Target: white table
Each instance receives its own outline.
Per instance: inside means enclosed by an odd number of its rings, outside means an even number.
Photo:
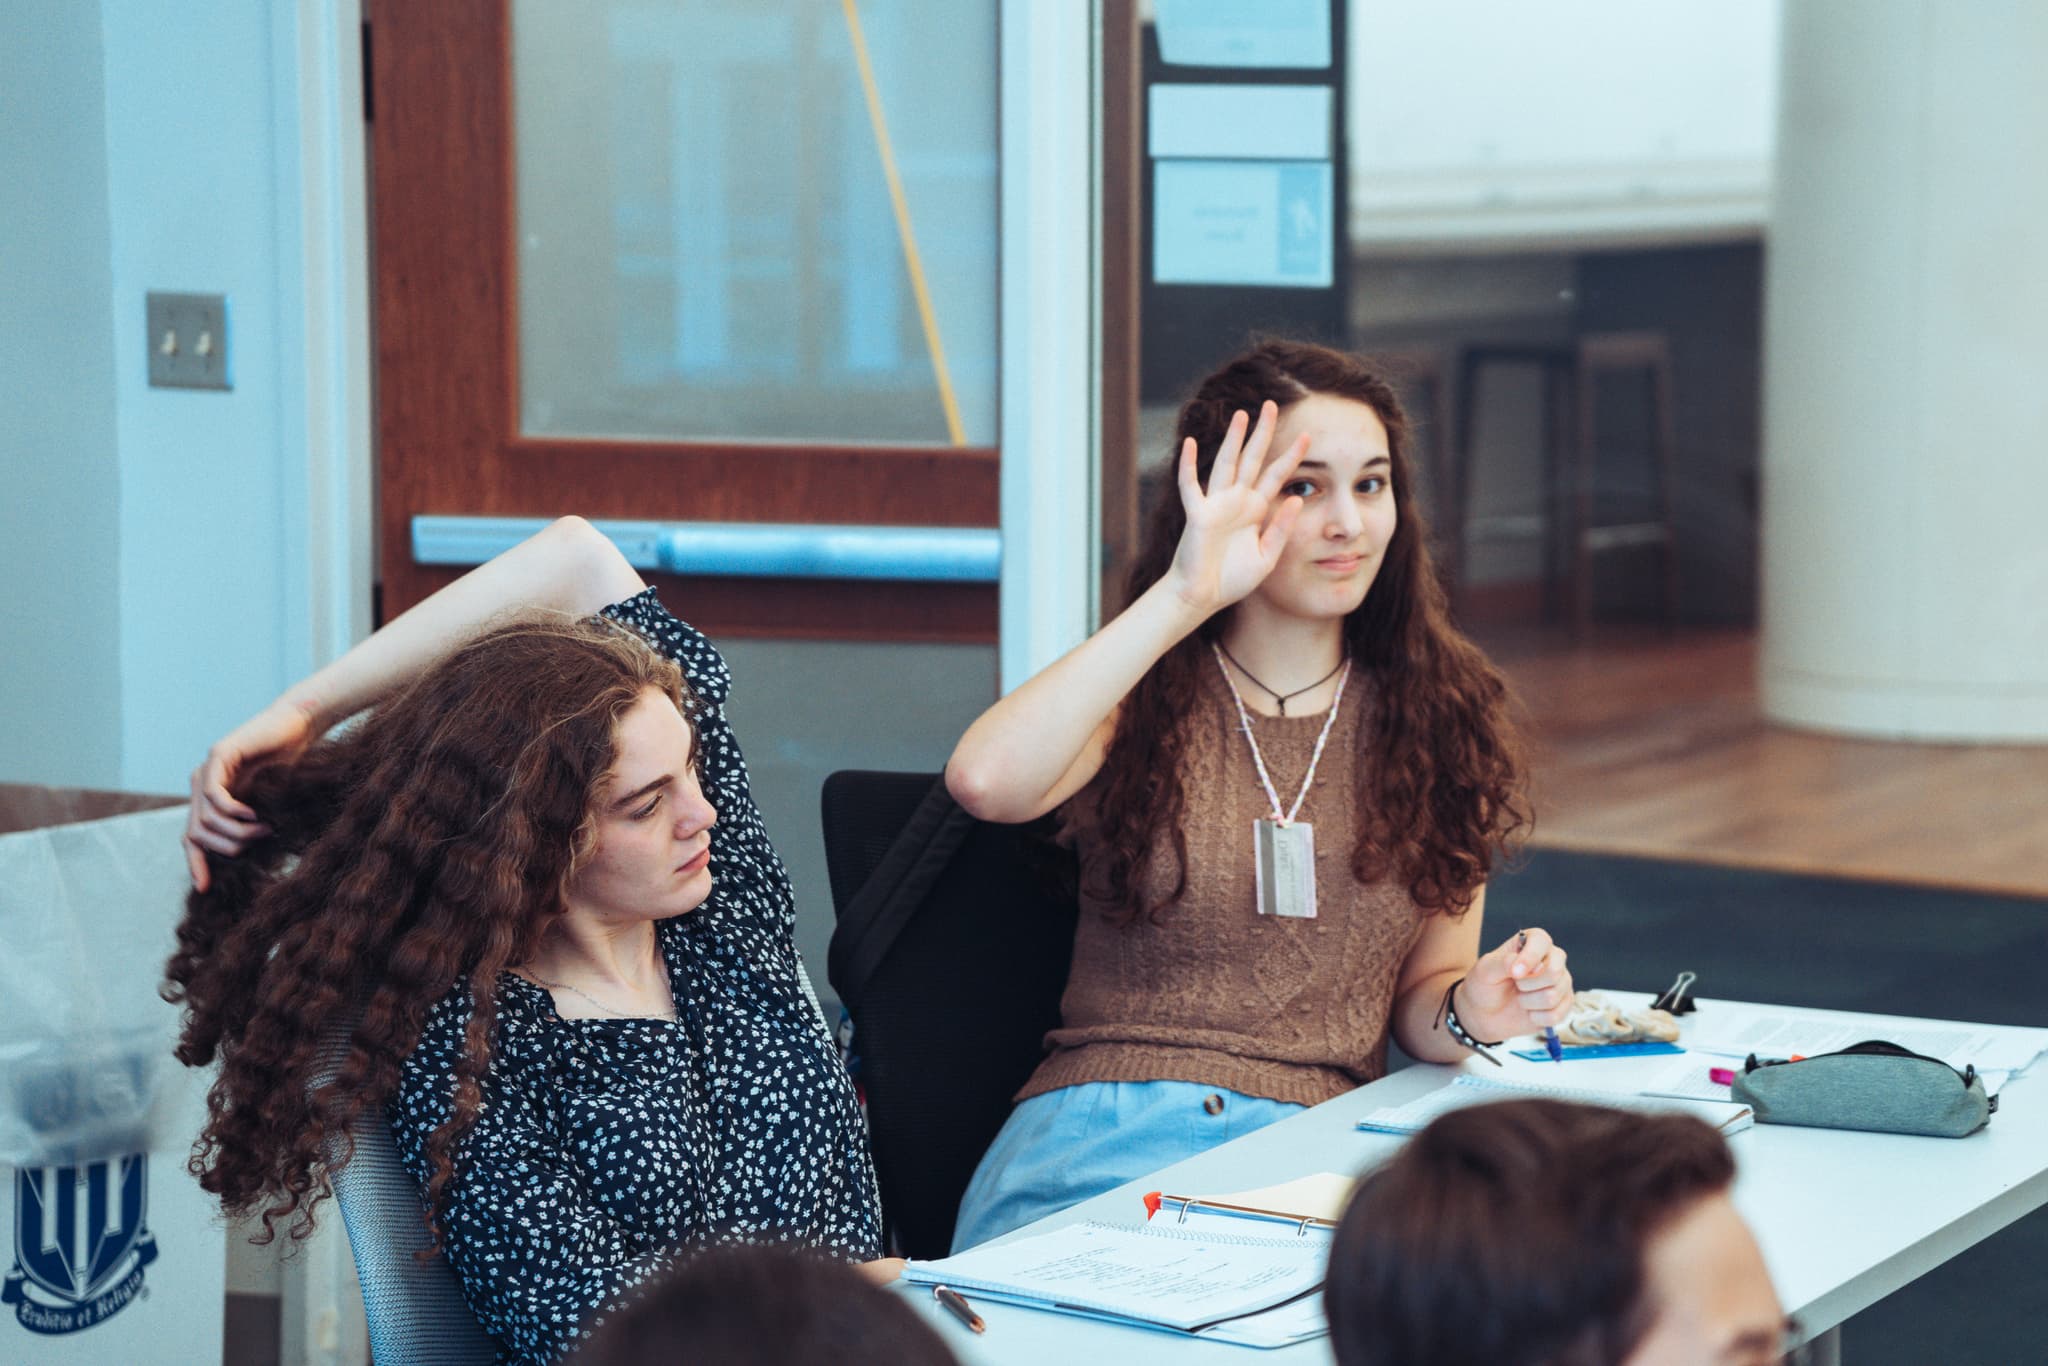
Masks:
[[[2048,1202],[2048,1088],[2038,1070],[2007,1085],[1990,1127],[1964,1141],[1761,1125],[1730,1139],[1739,1167],[1734,1199],[1759,1238],[1783,1304],[1805,1325],[1822,1363],[1839,1359],[1838,1327],[1844,1320]],[[1599,1061],[1540,1065],[1509,1058],[1505,1073],[1472,1058],[1460,1066],[1414,1066],[1289,1119],[1137,1180],[1012,1233],[1014,1238],[1084,1220],[1142,1224],[1144,1192],[1217,1193],[1271,1184],[1320,1171],[1359,1172],[1392,1156],[1403,1139],[1357,1131],[1354,1122],[1372,1108],[1404,1102],[1445,1083],[1460,1070],[1497,1077],[1569,1078],[1571,1086],[1591,1084],[1597,1069],[1625,1064]],[[1231,1362],[1239,1366],[1325,1366],[1333,1360],[1327,1338],[1265,1352],[977,1299],[988,1332],[977,1337],[937,1307],[925,1288],[904,1286],[900,1290],[939,1329],[965,1366],[992,1366]],[[1738,1003],[1702,1002],[1702,1009],[1751,1009]]]

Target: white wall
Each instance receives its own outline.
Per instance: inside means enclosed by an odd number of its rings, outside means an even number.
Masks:
[[[1755,235],[1766,221],[1773,152],[1779,0],[1352,0],[1349,10],[1350,233],[1355,248],[1367,251],[1667,241]]]
[[[115,363],[109,314],[109,235],[99,9],[68,0],[10,0],[0,17],[0,266],[0,541],[0,780],[110,787],[120,782],[120,604],[117,588],[117,448],[112,403]]]
[[[0,621],[8,663],[0,687],[0,779],[177,792],[207,743],[362,631],[367,619],[367,352],[360,253],[359,123],[354,77],[355,0],[220,0],[198,8],[119,0],[94,5],[33,0],[0,8],[0,168],[10,189],[0,207],[0,314],[29,323],[0,331],[0,386],[10,418],[0,439],[0,475],[11,489],[0,566],[9,587]],[[148,387],[143,297],[153,289],[228,295],[231,393]]]
[[[269,10],[265,0],[220,0],[204,6],[166,8],[149,0],[105,0],[105,45],[108,194],[112,225],[112,305],[117,356],[143,356],[143,295],[153,289],[227,294],[232,393],[149,388],[141,363],[118,367],[114,397],[120,452],[120,599],[123,607],[122,778],[126,787],[176,791],[208,740],[268,701],[288,683],[282,647],[287,612],[281,571],[288,532],[283,523],[279,415],[280,303],[273,189],[279,152],[274,134]]]

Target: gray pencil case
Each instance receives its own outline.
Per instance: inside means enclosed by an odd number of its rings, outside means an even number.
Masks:
[[[1846,1129],[1959,1138],[1982,1129],[1997,1108],[1997,1097],[1988,1095],[1973,1065],[1960,1072],[1945,1062],[1884,1041],[1868,1041],[1840,1051],[1786,1062],[1761,1062],[1752,1054],[1731,1088],[1731,1099],[1750,1106],[1758,1123]]]

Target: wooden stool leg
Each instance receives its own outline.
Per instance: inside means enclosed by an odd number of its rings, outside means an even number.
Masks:
[[[1590,334],[1581,338],[1578,350],[1579,437],[1575,482],[1574,634],[1582,634],[1590,624],[1592,613],[1591,569],[1595,553],[1628,547],[1649,546],[1658,552],[1663,618],[1667,630],[1676,627],[1679,612],[1676,517],[1677,453],[1674,368],[1668,342],[1659,332]],[[1639,376],[1648,384],[1649,477],[1654,481],[1654,514],[1645,520],[1608,526],[1594,526],[1598,444],[1595,410],[1597,376],[1604,374]]]
[[[1544,617],[1547,622],[1564,618],[1573,609],[1570,578],[1574,561],[1572,543],[1574,525],[1571,490],[1576,459],[1576,366],[1568,358],[1557,358],[1543,363],[1542,374],[1545,436],[1543,478]]]
[[[1675,514],[1675,490],[1677,465],[1674,367],[1668,348],[1659,347],[1653,363],[1653,391],[1656,410],[1655,435],[1658,445],[1657,459],[1658,495],[1664,534],[1661,550],[1664,617],[1667,630],[1676,630],[1679,619],[1678,541]]]
[[[1441,496],[1451,516],[1446,538],[1453,564],[1452,617],[1460,618],[1469,599],[1471,555],[1467,535],[1469,525],[1478,380],[1481,367],[1476,353],[1461,349],[1451,372],[1456,374],[1455,427],[1450,443],[1452,469],[1447,472],[1447,488]]]
[[[1592,612],[1592,556],[1590,538],[1592,526],[1593,494],[1597,465],[1595,402],[1595,376],[1598,368],[1582,358],[1576,369],[1575,386],[1576,437],[1570,487],[1571,615],[1571,629],[1574,640],[1583,640],[1590,627]]]
[[[1434,498],[1432,510],[1436,522],[1438,545],[1443,549],[1439,573],[1448,595],[1454,598],[1463,576],[1462,548],[1450,533],[1455,529],[1462,538],[1462,521],[1452,522],[1458,481],[1456,437],[1457,423],[1452,389],[1454,366],[1439,361],[1431,371],[1429,408],[1434,426],[1431,441]]]

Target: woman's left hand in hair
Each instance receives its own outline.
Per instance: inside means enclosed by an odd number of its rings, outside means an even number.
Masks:
[[[1570,1016],[1573,999],[1573,985],[1565,951],[1542,928],[1529,928],[1512,936],[1475,962],[1457,989],[1456,1010],[1466,1031],[1483,1039],[1509,1039],[1560,1024]]]

